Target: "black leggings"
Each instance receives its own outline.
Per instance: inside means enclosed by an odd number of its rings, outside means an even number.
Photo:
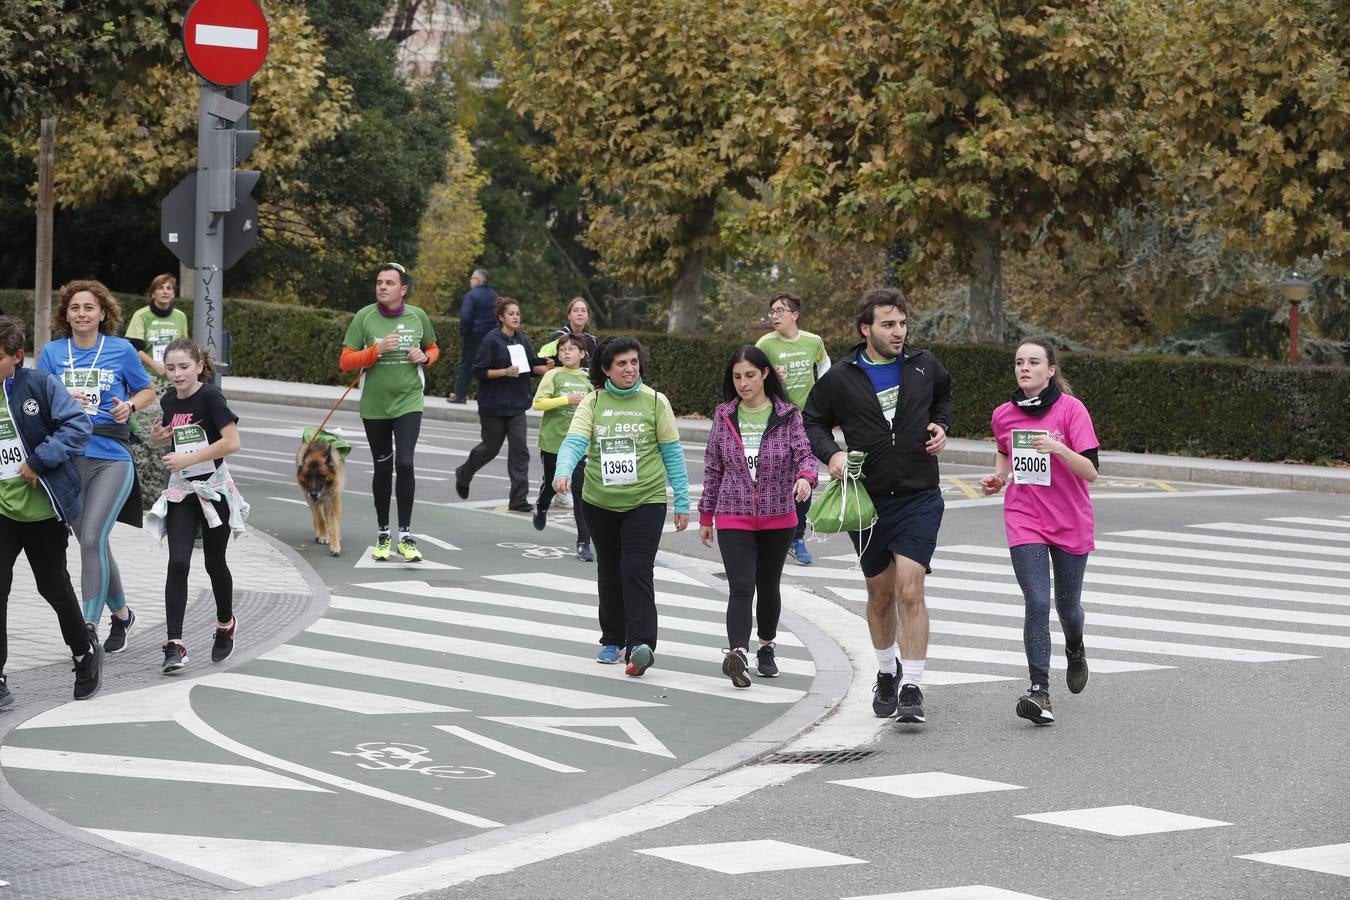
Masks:
[[[747,648],[751,629],[751,609],[753,600],[758,626],[758,635],[762,643],[774,642],[781,611],[780,581],[789,545],[793,539],[794,528],[757,531],[738,529],[717,530],[718,545],[728,580],[729,592],[726,620],[729,649]]]
[[[79,601],[75,593],[67,567],[66,552],[68,541],[67,526],[54,517],[34,523],[21,523],[0,514],[0,675],[7,661],[7,604],[12,585],[13,571],[20,549],[26,554],[38,592],[56,613],[63,639],[71,650],[73,656],[80,657],[89,652],[89,642]]]
[[[395,485],[400,531],[410,531],[415,493],[414,450],[419,436],[422,412],[409,412],[395,419],[362,419],[366,435],[372,453],[374,464],[372,491],[380,531],[388,531],[391,491]]]
[[[202,528],[204,558],[215,601],[217,622],[224,623],[231,621],[233,582],[226,560],[226,552],[231,533],[228,522],[230,510],[226,500],[218,500],[213,503],[222,523],[213,529],[207,527],[200,500],[194,495],[175,503],[169,503],[165,518],[169,555],[165,594],[168,640],[181,640],[187,598],[192,552],[199,524]]]
[[[585,519],[582,498],[586,460],[583,458],[577,465],[572,475],[570,494],[573,500],[573,511],[578,543],[590,543],[590,535]],[[537,509],[547,512],[556,493],[552,486],[555,478],[557,454],[541,450],[540,454],[544,470],[543,482],[537,502]]]
[[[601,644],[629,648],[645,643],[654,650],[656,646],[657,612],[654,591],[654,565],[665,519],[666,505],[654,503],[641,505],[620,513],[585,502],[585,515],[593,537],[597,568],[597,583]]]

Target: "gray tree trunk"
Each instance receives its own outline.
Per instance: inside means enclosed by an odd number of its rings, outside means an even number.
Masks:
[[[671,307],[668,329],[669,333],[693,333],[699,329],[699,310],[702,294],[702,281],[707,253],[704,239],[714,228],[717,199],[715,195],[701,202],[690,214],[686,222],[684,245],[690,248],[680,263],[671,290]]]
[[[54,204],[54,159],[56,132],[56,117],[42,117],[40,124],[39,179],[36,208],[37,218],[33,345],[35,358],[50,339],[50,329],[52,294],[52,275]]]
[[[970,339],[976,343],[1002,344],[1005,336],[1005,323],[1003,305],[1002,246],[1001,234],[996,223],[984,222],[977,225],[973,237],[974,246],[971,261],[969,302],[970,324]]]

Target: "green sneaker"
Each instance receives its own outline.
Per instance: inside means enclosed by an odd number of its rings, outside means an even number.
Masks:
[[[423,560],[423,555],[416,545],[414,540],[410,536],[401,538],[397,546],[397,550],[399,554],[404,560],[410,562]]]
[[[378,561],[388,561],[391,557],[392,544],[390,535],[386,533],[381,533],[377,539],[377,543],[372,553],[372,557]]]

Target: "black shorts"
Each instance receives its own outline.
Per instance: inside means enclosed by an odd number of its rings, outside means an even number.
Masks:
[[[871,530],[863,532],[849,531],[849,536],[860,555],[860,566],[865,577],[871,578],[883,573],[891,563],[893,553],[923,565],[927,573],[931,573],[930,563],[936,547],[936,538],[941,525],[945,505],[939,488],[935,487],[913,494],[871,496],[879,519]]]

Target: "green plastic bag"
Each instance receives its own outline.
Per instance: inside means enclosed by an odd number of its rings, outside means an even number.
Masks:
[[[876,523],[877,517],[874,505],[862,485],[861,471],[865,453],[851,450],[848,454],[846,478],[832,480],[812,506],[808,514],[808,522],[817,533],[831,534],[849,531],[864,531]]]

